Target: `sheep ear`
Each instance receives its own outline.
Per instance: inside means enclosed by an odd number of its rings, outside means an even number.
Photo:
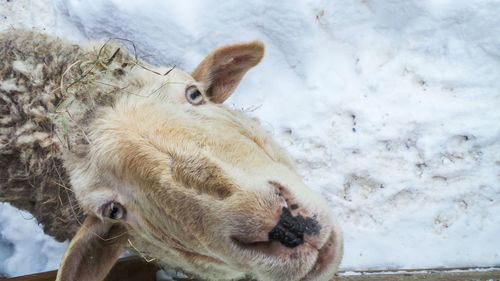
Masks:
[[[121,253],[123,252],[127,242],[126,227],[120,223],[107,222],[93,216],[88,216],[79,230],[72,240],[63,258],[59,271],[58,270],[56,281],[70,281],[74,280],[85,281],[98,281],[103,280],[116,262]]]
[[[261,42],[255,41],[254,42],[225,46],[217,49],[207,56],[192,73],[193,78],[204,85],[205,91],[209,99],[216,103],[223,103],[233,92],[246,72],[251,68],[260,62],[264,54],[264,46]]]

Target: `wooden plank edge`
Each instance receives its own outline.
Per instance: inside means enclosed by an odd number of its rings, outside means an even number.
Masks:
[[[376,270],[352,271],[343,271],[331,281],[402,281],[425,280],[450,281],[485,281],[487,280],[500,281],[500,267],[472,267],[466,268],[463,267],[459,268],[440,268],[418,269]],[[136,257],[127,257],[120,260],[110,273],[106,281],[115,281],[119,280],[128,281],[155,281],[156,272],[158,271],[158,267],[152,263],[147,263]],[[3,281],[54,281],[57,271],[50,271],[41,273],[4,279],[0,278]],[[185,281],[195,279],[181,279]]]

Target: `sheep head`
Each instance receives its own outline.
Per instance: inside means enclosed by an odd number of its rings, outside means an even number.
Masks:
[[[233,92],[246,72],[261,61],[264,51],[263,45],[257,42],[220,47],[207,56],[191,74],[175,69],[165,76],[137,74],[140,91],[117,98],[113,106],[100,109],[90,128],[88,153],[82,158],[68,159],[66,164],[77,199],[87,214],[87,218],[68,248],[59,271],[58,280],[102,280],[124,249],[128,247],[161,264],[176,267],[210,280],[232,280],[248,276],[262,280],[329,280],[337,270],[342,254],[342,240],[340,231],[325,200],[312,192],[303,182],[286,154],[269,138],[256,121],[222,105]]]

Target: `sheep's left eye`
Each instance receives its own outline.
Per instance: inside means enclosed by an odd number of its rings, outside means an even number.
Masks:
[[[203,96],[199,90],[194,86],[191,86],[186,89],[186,98],[188,102],[194,105],[199,105],[204,103],[205,101]]]

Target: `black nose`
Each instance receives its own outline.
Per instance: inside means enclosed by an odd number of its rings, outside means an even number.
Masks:
[[[287,247],[292,248],[296,247],[304,243],[304,234],[311,235],[318,235],[320,231],[321,227],[317,221],[313,218],[306,217],[306,218],[300,215],[294,217],[288,208],[283,207],[281,216],[277,225],[269,232],[268,236],[269,240],[278,241]]]

